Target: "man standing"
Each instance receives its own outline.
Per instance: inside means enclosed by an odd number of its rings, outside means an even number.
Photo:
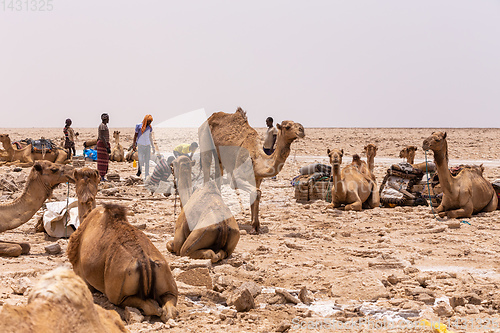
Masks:
[[[109,161],[109,156],[111,152],[109,137],[109,130],[107,124],[109,121],[109,116],[107,113],[103,113],[101,116],[102,123],[99,125],[98,130],[97,153],[97,168],[102,181],[106,181],[105,176],[107,174]]]
[[[278,132],[276,128],[273,125],[273,118],[269,116],[266,120],[266,124],[268,128],[265,135],[264,140],[263,150],[267,155],[271,155],[274,151]]]
[[[135,128],[135,132],[133,140],[133,150],[137,147],[138,153],[138,169],[137,176],[141,176],[141,167],[144,163],[145,179],[149,174],[149,164],[151,153],[151,147],[153,151],[153,156],[155,153],[155,149],[153,135],[153,130],[151,124],[153,120],[152,115],[146,115],[141,123],[137,124]]]
[[[76,151],[75,144],[76,136],[74,131],[71,127],[72,123],[72,120],[68,118],[67,120],[66,118],[65,124],[66,124],[63,130],[63,132],[65,136],[65,141],[64,148],[68,150],[69,154],[70,158],[72,154],[74,156],[76,155]]]

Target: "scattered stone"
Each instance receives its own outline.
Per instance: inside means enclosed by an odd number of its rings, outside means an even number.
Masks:
[[[400,282],[400,280],[396,275],[392,274],[387,277],[387,281],[393,285],[395,285]]]
[[[251,281],[247,281],[249,282],[245,282],[238,288],[243,289],[245,288],[249,290],[251,294],[254,298],[261,293],[263,287]]]
[[[479,314],[480,311],[479,310],[477,306],[473,304],[466,304],[465,307],[465,312],[468,314]]]
[[[351,235],[351,233],[347,231],[342,231],[341,234],[343,237],[350,237]]]
[[[21,172],[23,169],[20,167],[16,167],[11,171],[16,172]]]
[[[14,294],[19,295],[23,295],[32,285],[31,281],[26,277],[22,277],[13,284],[11,286],[11,290],[12,288]]]
[[[417,268],[412,266],[408,266],[403,269],[404,274],[408,275],[413,274],[420,272],[421,271]]]
[[[200,267],[196,268],[190,269],[181,273],[177,276],[176,280],[183,282],[189,285],[198,286],[204,286],[210,290],[213,288],[212,284],[212,280],[210,276],[208,268],[204,267]]]
[[[456,308],[458,306],[465,306],[466,302],[465,298],[462,296],[453,296],[449,298],[450,305],[452,308]]]
[[[286,321],[281,322],[276,329],[276,332],[284,332],[288,331],[291,327],[291,325],[289,321],[285,320]]]
[[[107,176],[108,180],[112,181],[116,181],[119,182],[120,180],[120,175],[118,173],[114,172],[112,173],[108,173]]]
[[[45,249],[46,253],[53,255],[59,254],[62,250],[60,245],[58,243],[55,243],[45,246]]]
[[[435,301],[435,297],[432,296],[426,293],[422,293],[421,295],[420,293],[416,299],[418,301],[419,301],[423,302],[428,305],[433,305]]]
[[[238,289],[228,300],[228,305],[232,305],[235,306],[236,310],[239,312],[243,312],[248,311],[254,308],[255,308],[255,302],[249,290],[245,288],[246,289]]]
[[[465,297],[467,300],[469,304],[480,305],[482,300],[478,295],[474,293],[470,293],[470,294],[465,295]]]
[[[204,267],[208,269],[212,267],[212,263],[210,259],[192,259],[188,257],[181,257],[170,263],[170,268],[172,269],[179,268],[183,270],[187,270],[196,268],[200,267]]]
[[[125,319],[127,323],[128,324],[141,323],[144,319],[144,317],[138,309],[131,307],[126,306],[124,312]]]
[[[452,316],[454,312],[452,307],[447,303],[443,301],[440,301],[433,309],[436,314],[441,317],[450,317]]]
[[[348,294],[350,299],[356,299],[370,301],[374,301],[380,298],[388,298],[389,294],[383,283],[379,280],[375,274],[369,271],[359,271],[354,274],[350,273],[344,274],[339,274],[336,278],[337,282],[331,286],[331,297],[344,297]]]
[[[240,230],[240,235],[247,235],[248,234],[246,230]]]
[[[462,226],[461,225],[460,221],[457,221],[453,220],[455,221],[450,221],[447,223],[447,227],[450,229],[458,229]]]
[[[311,304],[314,300],[313,296],[311,294],[307,289],[306,287],[302,287],[299,293],[298,297],[301,302],[308,305]]]
[[[426,282],[431,279],[429,275],[425,274],[420,274],[422,275],[416,275],[418,276],[414,279],[423,287],[427,287],[428,283]]]
[[[102,189],[101,192],[103,195],[108,196],[114,196],[121,191],[120,190],[120,189],[115,187],[114,188]]]
[[[285,241],[284,244],[289,248],[299,250],[303,249],[303,246],[293,243],[290,241]]]
[[[287,303],[291,303],[296,304],[300,303],[300,300],[289,293],[289,292],[282,288],[276,288],[275,292],[278,294],[282,295],[285,299]]]

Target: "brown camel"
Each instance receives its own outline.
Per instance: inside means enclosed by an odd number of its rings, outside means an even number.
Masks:
[[[376,155],[378,148],[376,145],[370,143],[364,147],[364,151],[367,157],[367,162],[362,161],[358,154],[353,155],[353,160],[351,164],[352,165],[358,168],[359,171],[370,178],[374,181],[376,180],[374,173],[374,159]]]
[[[119,142],[119,136],[120,132],[118,131],[114,131],[113,133],[113,137],[115,141],[115,143],[111,152],[110,157],[110,161],[123,162],[125,161],[124,151],[123,147]]]
[[[69,162],[68,156],[69,156],[65,149],[58,147],[49,152],[44,153],[36,152],[31,152],[32,146],[31,144],[21,149],[15,149],[12,145],[11,140],[8,134],[0,134],[0,140],[7,154],[6,160],[10,162],[17,161],[24,163],[32,164],[36,160],[45,160],[59,164],[65,164]]]
[[[412,168],[418,169],[425,173],[426,172],[432,172],[436,171],[436,167],[435,163],[431,162],[425,163],[427,162],[423,162],[415,164],[414,161],[415,156],[416,152],[418,149],[417,147],[412,145],[408,145],[400,151],[399,157],[402,158],[406,158],[408,163],[414,167]]]
[[[449,170],[448,165],[448,150],[446,136],[446,132],[433,132],[431,136],[424,140],[422,149],[433,151],[440,183],[443,191],[443,195],[441,203],[436,209],[436,213],[441,217],[457,218],[470,217],[474,214],[481,212],[490,212],[497,209],[498,199],[492,184],[483,178],[481,167],[477,168],[464,168],[454,177]]]
[[[79,204],[79,213],[81,224],[77,230],[70,236],[67,253],[74,270],[87,284],[103,293],[113,304],[123,307],[128,306],[142,309],[145,315],[152,315],[159,316],[163,322],[176,316],[177,312],[176,308],[178,293],[176,284],[167,262],[163,256],[144,233],[128,223],[126,216],[126,208],[118,205],[109,204],[89,210],[95,206],[95,198],[99,176],[97,171],[89,168],[84,168],[75,171],[76,188]]]
[[[4,305],[0,314],[0,332],[5,333],[87,333],[120,333],[129,332],[125,327],[118,313],[113,310],[106,310],[100,306],[95,304],[91,293],[84,281],[68,268],[59,267],[44,275],[31,291],[26,305],[13,306],[8,304]]]
[[[290,152],[290,144],[297,139],[305,137],[303,125],[290,121],[284,121],[280,124],[277,124],[278,134],[273,154],[269,156],[264,153],[261,139],[257,132],[248,124],[246,113],[239,107],[234,114],[219,112],[212,114],[204,124],[198,130],[200,145],[201,163],[204,175],[204,182],[208,182],[210,178],[210,167],[212,155],[216,156],[216,176],[221,175],[224,168],[231,176],[232,186],[250,192],[251,210],[251,222],[255,232],[259,232],[260,225],[259,218],[259,204],[261,196],[260,186],[263,179],[277,175],[281,170]]]
[[[173,163],[175,181],[180,195],[183,208],[176,222],[174,240],[167,243],[167,250],[181,256],[188,256],[194,259],[210,259],[214,263],[230,256],[234,250],[240,238],[240,233],[238,225],[233,215],[225,203],[215,182],[210,181],[190,195],[192,186],[191,179],[191,170],[192,162],[187,156],[180,156]]]
[[[370,177],[365,174],[361,173],[357,166],[349,165],[340,170],[342,162],[343,150],[334,149],[332,150],[328,149],[327,152],[332,166],[333,184],[334,188],[332,192],[332,207],[339,208],[343,203],[345,206],[344,210],[352,210],[361,211],[364,206],[368,208],[374,208],[380,206],[380,201],[379,194],[376,183]]]
[[[35,213],[40,209],[47,198],[51,195],[54,188],[61,183],[70,182],[74,182],[73,173],[73,167],[65,165],[60,165],[47,161],[37,161],[33,166],[29,175],[22,195],[10,203],[4,203],[0,204],[0,232],[16,228],[30,220]],[[21,244],[0,242],[0,256],[18,256],[29,252],[29,244],[23,243]]]
[[[128,162],[138,161],[138,153],[137,148],[132,148],[132,146],[130,146],[128,151],[126,155],[125,160]]]

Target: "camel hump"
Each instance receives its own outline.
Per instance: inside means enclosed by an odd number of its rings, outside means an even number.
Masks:
[[[353,157],[353,162],[357,162],[361,160],[360,156],[358,154],[354,154]]]
[[[126,220],[127,208],[121,205],[105,203],[103,206],[105,210],[105,214],[109,215],[111,217],[115,220]]]

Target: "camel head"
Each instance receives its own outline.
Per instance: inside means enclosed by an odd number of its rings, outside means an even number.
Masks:
[[[96,207],[95,197],[96,197],[98,189],[98,184],[100,180],[99,174],[97,170],[85,167],[74,171],[74,176],[76,184],[76,191],[78,198],[78,203],[80,220],[83,221],[84,217],[93,209]]]
[[[303,138],[305,137],[304,128],[300,123],[296,123],[292,121],[282,121],[282,123],[281,124],[277,124],[276,126],[279,131],[279,135],[284,138],[287,143],[292,143],[295,139],[299,138]]]
[[[74,183],[75,181],[73,174],[75,169],[71,166],[67,165],[56,164],[45,160],[39,160],[34,164],[31,172],[29,176],[30,179],[38,178],[47,188],[53,189],[61,183],[69,182]]]
[[[118,139],[119,137],[120,131],[116,131],[116,129],[113,133],[113,137],[114,139]]]
[[[332,149],[334,150],[327,149],[327,153],[330,159],[330,163],[333,165],[341,165],[342,163],[342,158],[344,153],[343,149],[340,150],[336,149]]]
[[[4,144],[11,144],[11,142],[10,138],[8,134],[0,134],[0,142]]]
[[[437,151],[441,151],[446,148],[447,150],[447,144],[446,139],[447,135],[446,132],[433,132],[428,138],[424,140],[422,147],[423,150],[431,150],[435,152]]]
[[[375,145],[370,143],[364,147],[364,151],[367,157],[371,157],[371,156],[375,157],[378,149],[379,148]]]
[[[404,158],[413,159],[415,155],[415,152],[419,149],[415,146],[414,146],[408,145],[410,146],[407,146],[401,150],[399,156],[400,158]]]

